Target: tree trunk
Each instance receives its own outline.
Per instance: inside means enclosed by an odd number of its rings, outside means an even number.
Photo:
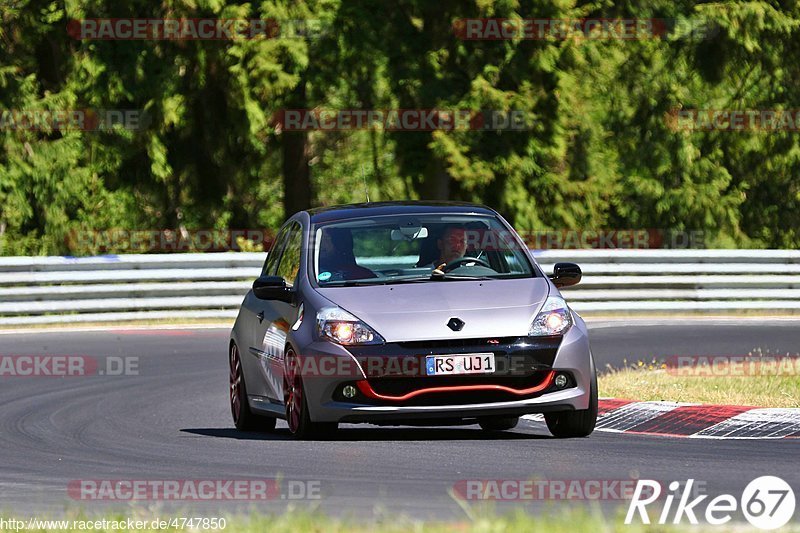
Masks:
[[[421,185],[421,199],[428,200],[449,200],[451,191],[450,188],[450,175],[446,170],[443,163],[433,154],[429,154],[430,159],[426,166],[423,183]]]
[[[283,202],[285,219],[297,212],[311,207],[312,199],[312,191],[309,158],[308,134],[304,131],[285,131],[281,133],[282,139],[284,200]],[[291,109],[306,109],[306,81],[302,79],[291,97],[287,107]]]

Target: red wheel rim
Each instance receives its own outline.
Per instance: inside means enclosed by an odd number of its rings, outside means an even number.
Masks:
[[[241,364],[236,345],[232,345],[230,353],[230,402],[232,415],[235,422],[239,420],[241,409],[241,396],[240,392],[241,384]]]
[[[296,357],[293,352],[287,352],[286,361],[284,396],[286,408],[286,417],[290,432],[295,433],[298,431],[303,412],[303,390]]]

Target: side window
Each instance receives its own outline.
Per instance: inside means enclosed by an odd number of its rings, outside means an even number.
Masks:
[[[282,276],[286,282],[287,286],[294,286],[300,267],[301,262],[302,234],[301,227],[297,224],[292,224],[285,248],[281,257],[278,268],[277,275]]]
[[[281,229],[275,239],[266,259],[262,270],[261,275],[275,275],[277,267],[278,261],[280,258],[286,239],[289,229],[293,227],[293,225],[288,225]]]

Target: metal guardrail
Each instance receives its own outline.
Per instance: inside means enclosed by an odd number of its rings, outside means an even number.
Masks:
[[[236,311],[253,280],[259,273],[265,257],[264,253],[211,253],[207,254],[135,255],[103,256],[82,258],[62,257],[0,257],[0,326],[8,325],[118,321],[126,320],[205,319],[230,319],[236,317]]]
[[[534,252],[540,265],[548,272],[556,262],[567,261],[580,263],[584,276],[580,285],[562,291],[572,307],[582,313],[628,313],[725,312],[755,310],[771,313],[793,313],[800,308],[800,251],[796,250],[553,250]]]
[[[0,326],[43,323],[66,323],[150,319],[232,318],[263,263],[265,253],[195,254],[102,256],[85,258],[53,257],[0,257]],[[534,252],[543,270],[550,272],[554,263],[564,261],[580,263],[584,275],[581,285],[562,290],[572,306],[581,313],[666,313],[686,311],[709,312],[751,310],[784,313],[800,309],[800,251],[788,250],[548,250]]]

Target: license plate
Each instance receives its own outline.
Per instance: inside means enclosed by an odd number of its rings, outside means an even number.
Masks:
[[[495,372],[495,357],[493,353],[479,353],[477,354],[468,354],[436,355],[426,356],[426,371],[427,375],[442,375],[491,373]]]

